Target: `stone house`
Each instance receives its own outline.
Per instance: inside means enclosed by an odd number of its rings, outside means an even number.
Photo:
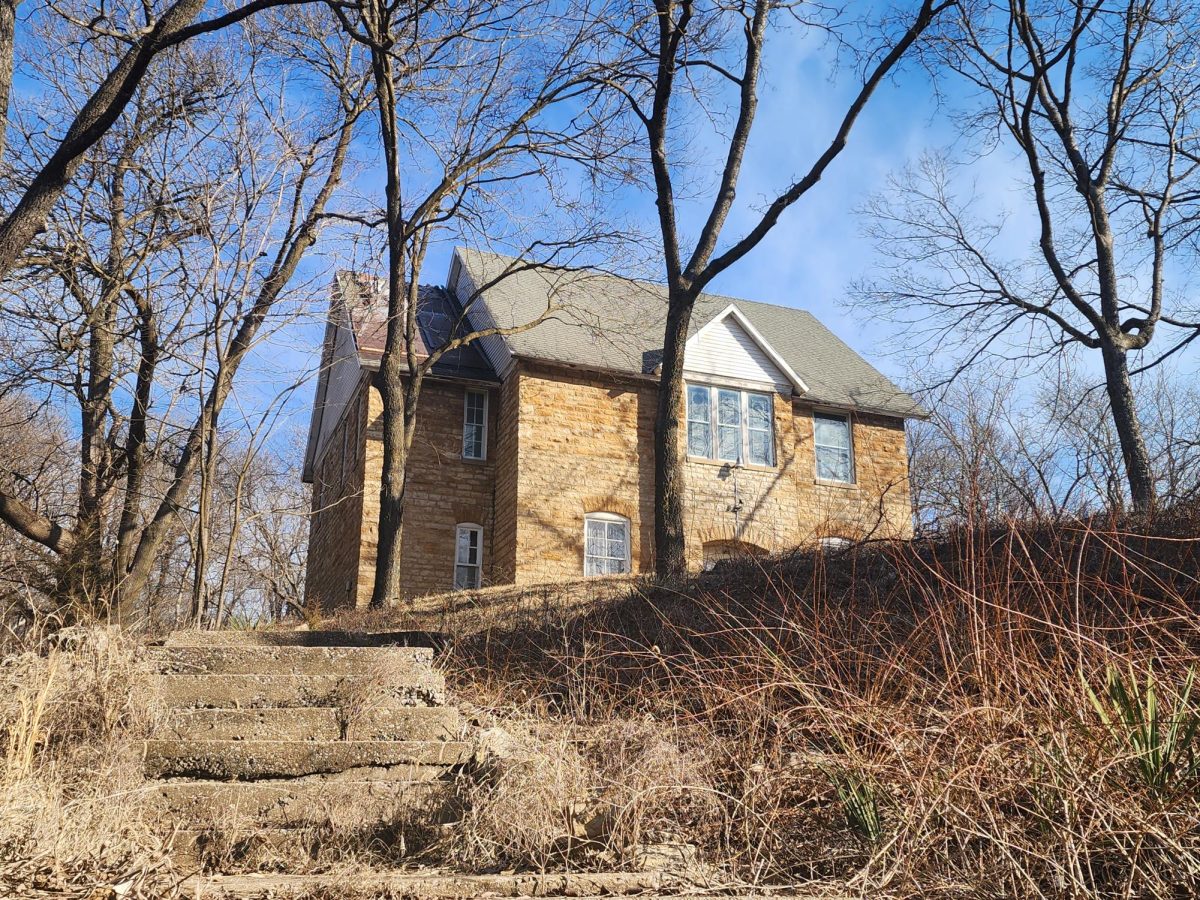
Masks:
[[[661,286],[604,275],[523,268],[511,258],[461,249],[455,252],[446,287],[422,288],[419,315],[423,355],[466,322],[473,328],[537,325],[508,335],[486,337],[442,357],[424,385],[409,468],[403,553],[405,598],[491,584],[526,584],[595,575],[650,571],[653,564],[653,427],[666,298]],[[804,310],[705,294],[696,305],[686,350],[686,521],[688,563],[697,568],[734,554],[777,551],[810,542],[912,533],[904,420],[924,414],[920,407]],[[381,402],[373,382],[384,340],[383,299],[371,280],[343,272],[335,279],[303,472],[314,489],[306,596],[328,607],[367,603],[371,592],[377,540]]]

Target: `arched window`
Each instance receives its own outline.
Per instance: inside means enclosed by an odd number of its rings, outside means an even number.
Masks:
[[[725,560],[758,557],[766,555],[767,551],[763,548],[747,542],[736,540],[718,540],[706,542],[702,545],[703,561],[703,571],[710,571]]]
[[[819,545],[823,551],[834,551],[843,550],[849,548],[853,543],[851,539],[846,537],[833,535],[834,536],[826,536],[819,539]]]
[[[456,526],[455,559],[453,586],[455,590],[479,588],[481,583],[482,557],[482,527],[473,523],[461,523]]]
[[[595,512],[584,516],[584,576],[623,574],[631,572],[630,535],[630,522],[628,518],[614,513]]]

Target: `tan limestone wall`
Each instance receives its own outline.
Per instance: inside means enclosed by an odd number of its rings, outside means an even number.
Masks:
[[[796,402],[795,409],[795,449],[800,518],[799,529],[801,542],[829,536],[856,538],[867,537],[912,537],[912,523],[904,420],[862,413],[851,413],[852,435],[856,480],[853,485],[834,485],[818,482],[815,473],[812,408],[810,404]]]
[[[312,507],[305,589],[306,603],[328,610],[353,603],[358,595],[360,535],[363,517],[363,452],[361,429],[363,419],[365,382],[360,381],[313,469]]]
[[[788,397],[774,395],[775,467],[739,466],[689,458],[685,466],[686,549],[689,567],[698,568],[703,562],[703,544],[711,542],[739,541],[770,551],[795,546],[801,539],[794,419]]]
[[[529,583],[579,576],[582,571],[584,514],[596,511],[616,512],[631,518],[633,572],[648,572],[653,566],[653,429],[655,388],[644,382],[524,365],[510,379],[520,383],[517,468],[516,582]],[[852,414],[856,482],[850,486],[817,484],[812,439],[812,406],[775,395],[776,467],[730,466],[691,459],[685,465],[686,540],[689,566],[701,565],[704,543],[738,540],[773,552],[828,536],[906,536],[912,533],[903,420],[864,414]]]
[[[488,416],[488,451],[483,462],[461,458],[464,385],[427,380],[422,387],[415,437],[408,462],[405,523],[402,545],[403,591],[406,598],[450,590],[453,584],[455,534],[458,523],[475,523],[483,527],[483,583],[494,583],[492,543],[494,530],[494,477],[498,391],[489,391]],[[380,474],[382,470],[381,398],[374,386],[370,390],[370,414],[366,442],[366,484],[363,497],[362,554],[358,578],[357,605],[369,603],[377,557]]]
[[[652,442],[655,394],[651,386],[631,380],[523,365],[509,376],[519,380],[519,408],[516,514],[516,583],[533,583],[583,575],[583,522],[586,512],[612,512],[631,520],[631,557],[634,572],[652,568],[653,504]]]
[[[430,381],[424,387],[410,467],[407,519],[404,540],[404,593],[409,597],[445,592],[452,586],[455,525],[473,521],[484,527],[484,584],[528,584],[582,576],[583,518],[587,512],[616,512],[631,519],[633,571],[646,572],[653,567],[653,427],[656,387],[644,381],[521,364],[489,398],[488,455],[484,463],[461,459],[463,385]],[[848,486],[817,484],[812,443],[812,406],[777,394],[774,405],[777,467],[768,469],[689,461],[684,468],[688,563],[700,566],[704,543],[739,540],[773,552],[827,536],[909,536],[912,531],[903,421],[864,414],[852,414],[856,483]],[[377,548],[378,491],[382,449],[379,437],[380,398],[372,387],[368,434],[349,468],[350,476],[340,483],[341,432],[335,434],[316,470],[310,558],[308,596],[327,604],[368,603]],[[360,421],[367,419],[365,381],[357,395]],[[320,480],[325,479],[327,500],[320,505]],[[354,426],[353,415],[338,428]]]

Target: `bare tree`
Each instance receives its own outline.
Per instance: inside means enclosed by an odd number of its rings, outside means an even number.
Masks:
[[[962,120],[980,141],[972,155],[996,148],[1012,151],[1029,206],[1010,229],[1002,217],[981,217],[975,191],[957,190],[955,169],[943,159],[930,158],[895,179],[891,190],[868,205],[869,227],[882,253],[894,260],[887,274],[860,287],[859,298],[870,308],[889,310],[938,348],[957,351],[957,370],[989,354],[1049,358],[1072,346],[1095,352],[1103,366],[1103,382],[1134,508],[1148,511],[1155,503],[1155,471],[1138,416],[1132,376],[1169,357],[1200,336],[1200,311],[1185,300],[1195,286],[1192,264],[1200,212],[1200,83],[1194,68],[1200,48],[1200,12],[1195,5],[1146,0],[1113,3],[1088,0],[1007,0],[966,5],[933,44],[934,62],[974,90],[979,103]],[[1035,233],[1036,246],[1029,255],[1004,250],[1016,228]],[[1151,357],[1150,347],[1161,330],[1160,351]]]
[[[41,235],[6,284],[4,330],[24,351],[7,372],[8,379],[53,400],[75,403],[80,420],[78,502],[69,515],[39,513],[0,486],[0,520],[59,556],[60,596],[82,612],[103,613],[114,603],[121,618],[132,622],[164,548],[170,544],[193,497],[195,476],[218,433],[220,416],[241,365],[250,356],[316,235],[339,183],[364,99],[348,46],[332,90],[293,104],[256,90],[249,74],[274,64],[263,48],[249,42],[174,53],[172,63],[143,80],[123,115],[84,159]],[[97,59],[45,52],[46,84],[69,92],[118,48],[92,44]],[[43,123],[31,119],[21,155],[30,171],[41,171],[44,155],[58,153],[57,144],[42,145]],[[51,51],[62,33],[51,28],[44,37]],[[307,121],[303,104],[325,107]]]
[[[1103,390],[1096,387],[1075,360],[1068,356],[1056,370],[1033,378],[976,371],[971,379],[961,379],[929,393],[930,420],[912,424],[909,443],[910,471],[914,511],[921,527],[1015,519],[1027,520],[1078,516],[1102,510],[1124,512],[1128,495],[1120,443]],[[1189,379],[1172,376],[1164,366],[1142,377],[1157,398],[1141,425],[1152,456],[1159,461],[1157,490],[1164,503],[1187,502],[1200,494],[1200,393]]]
[[[561,166],[574,162],[596,168],[619,156],[621,143],[609,134],[616,117],[595,99],[586,102],[597,68],[592,58],[602,30],[600,16],[585,3],[556,10],[553,4],[499,0],[433,7],[374,0],[344,5],[330,0],[346,31],[369,50],[385,171],[385,209],[375,222],[386,230],[387,332],[378,380],[383,407],[379,542],[371,605],[391,604],[399,597],[407,467],[423,381],[445,354],[489,335],[511,334],[534,326],[555,310],[553,301],[532,320],[501,327],[472,328],[468,320],[471,308],[485,291],[518,270],[561,267],[585,249],[613,237],[576,202],[559,202]],[[490,243],[499,239],[481,227],[536,184],[548,209],[562,209],[561,222],[542,216],[535,221],[557,229],[527,240],[509,215],[507,242],[522,257],[477,288],[443,343],[418,355],[419,284],[427,251],[440,234],[471,232]],[[423,180],[404,170],[407,162],[417,169],[424,158],[431,174]],[[434,123],[422,112],[431,108],[443,110]],[[566,124],[553,124],[552,112],[561,111]]]
[[[827,145],[807,169],[765,205],[750,228],[730,241],[725,235],[757,112],[768,37],[785,40],[784,22],[829,33],[831,11],[763,0],[740,0],[731,4],[701,5],[689,0],[655,0],[653,7],[633,2],[616,39],[629,42],[632,66],[611,69],[603,84],[621,95],[644,132],[655,192],[668,298],[655,433],[655,566],[659,577],[674,578],[685,572],[683,450],[679,437],[683,398],[683,353],[694,303],[708,284],[754,249],[778,222],[782,214],[813,188],[845,147],[856,122],[880,83],[890,74],[926,28],[953,0],[924,0],[869,48],[862,48],[862,80]],[[681,227],[676,184],[690,163],[690,152],[673,156],[681,137],[675,118],[690,99],[714,116],[729,115],[733,127],[723,136],[724,158],[711,198],[696,220],[702,223],[687,248],[686,229]],[[707,108],[725,96],[734,95],[720,110]]]
[[[21,391],[0,391],[0,496],[17,497],[24,506],[53,526],[59,524],[54,518],[57,512],[70,507],[77,477],[77,455],[65,423],[43,404]],[[17,631],[29,628],[49,612],[44,599],[53,591],[57,569],[57,560],[54,554],[41,544],[21,538],[13,529],[0,530],[0,629]],[[9,349],[1,342],[0,349]]]
[[[310,2],[306,0],[255,0],[208,19],[196,21],[207,4],[206,0],[176,0],[159,9],[152,3],[128,3],[115,8],[103,3],[93,9],[55,9],[91,35],[84,43],[103,41],[117,50],[97,86],[88,79],[82,102],[71,106],[70,121],[61,138],[56,138],[54,151],[43,157],[40,167],[23,183],[17,200],[0,224],[0,279],[7,276],[32,239],[46,226],[47,218],[93,147],[120,118],[159,56],[194,39],[221,31],[273,6]],[[15,47],[13,37],[6,37],[0,15],[0,72],[11,71]]]

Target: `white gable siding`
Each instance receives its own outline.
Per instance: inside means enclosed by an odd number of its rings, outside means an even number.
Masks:
[[[313,459],[320,460],[328,437],[336,427],[358,383],[361,371],[356,345],[342,313],[335,337],[333,352],[328,373],[324,407],[322,412],[321,427]]]
[[[789,379],[731,315],[695,334],[686,347],[684,368],[686,372],[758,383],[775,385],[782,390],[790,390]]]

